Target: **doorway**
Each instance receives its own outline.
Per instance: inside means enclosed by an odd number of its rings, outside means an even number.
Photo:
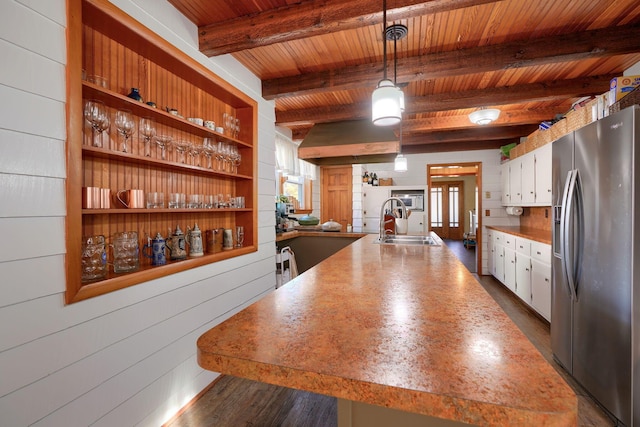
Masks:
[[[442,223],[444,230],[445,220],[449,219],[449,231],[454,228],[457,237],[450,238],[462,241],[465,227],[469,222],[466,215],[475,209],[477,224],[475,255],[478,275],[484,274],[482,270],[482,196],[482,162],[461,162],[459,163],[433,164],[427,164],[427,183],[430,195],[432,197],[432,189],[441,188],[441,193]],[[465,199],[459,195],[473,190],[475,203],[470,202],[453,205],[454,215],[450,214],[451,199],[456,197],[455,193],[458,191],[458,198]],[[436,218],[432,218],[432,200],[429,196],[429,207],[427,211],[427,223],[430,230],[438,234],[438,221],[432,226]],[[451,183],[464,180],[468,181],[457,191],[454,185],[451,195],[449,190]],[[451,216],[455,216],[456,211],[460,222],[458,227],[451,226]],[[449,218],[444,218],[444,210],[449,214]]]
[[[352,196],[352,168],[350,164],[349,166],[325,166],[321,167],[321,221],[325,222],[331,219],[341,224],[341,231],[346,231],[347,225],[353,223]]]
[[[464,194],[464,181],[439,181],[433,182],[430,188],[430,228],[443,239],[447,239],[462,240],[464,232],[464,213],[465,209]]]

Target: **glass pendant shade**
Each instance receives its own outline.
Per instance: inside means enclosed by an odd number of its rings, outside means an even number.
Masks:
[[[405,172],[409,169],[408,168],[407,158],[402,155],[403,154],[398,154],[395,159],[394,162],[394,171],[399,172]]]
[[[387,79],[382,79],[372,94],[372,120],[375,125],[380,126],[391,126],[401,122],[401,116],[404,105],[404,96],[402,91],[394,85],[392,81]]]
[[[472,112],[469,116],[470,121],[475,124],[480,125],[486,125],[496,120],[499,116],[501,110],[495,109],[479,109],[479,110]]]

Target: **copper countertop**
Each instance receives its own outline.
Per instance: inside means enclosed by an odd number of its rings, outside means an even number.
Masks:
[[[487,228],[492,229],[514,235],[550,245],[552,242],[552,238],[551,231],[532,228],[528,227],[512,226],[487,226]]]
[[[577,422],[577,399],[574,393],[447,247],[374,245],[375,235],[370,235],[355,242],[201,336],[198,341],[198,362],[205,369],[291,388],[484,426],[575,426]]]

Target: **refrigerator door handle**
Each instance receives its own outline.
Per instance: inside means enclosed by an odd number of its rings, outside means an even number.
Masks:
[[[576,247],[570,244],[570,229],[572,225],[572,220],[574,214],[576,195],[576,187],[578,179],[578,170],[573,170],[568,173],[565,189],[566,193],[565,208],[563,214],[563,223],[561,224],[562,242],[563,248],[561,249],[563,256],[563,264],[567,278],[567,282],[573,301],[577,301],[576,287],[575,266],[575,254],[571,248]]]
[[[576,196],[577,183],[578,179],[578,170],[576,168],[567,175],[568,182],[567,197],[564,212],[564,216],[563,220],[564,226],[562,237],[564,249],[564,255],[562,259],[567,277],[567,283],[573,301],[578,301],[578,296],[576,293],[576,283],[577,279],[575,274],[576,256],[573,250],[575,247],[570,240],[570,235],[571,230],[574,225],[572,220],[575,216],[574,211],[576,204],[581,204]]]

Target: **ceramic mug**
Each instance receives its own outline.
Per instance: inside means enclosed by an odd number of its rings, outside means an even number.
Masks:
[[[145,198],[143,190],[137,189],[132,189],[128,190],[119,190],[116,195],[117,199],[127,208],[132,208],[130,209],[139,208],[145,208]]]
[[[150,245],[146,243],[143,248],[143,255],[152,260],[152,265],[156,266],[159,265],[165,265],[167,261],[166,258],[166,241],[159,234],[152,240]]]

